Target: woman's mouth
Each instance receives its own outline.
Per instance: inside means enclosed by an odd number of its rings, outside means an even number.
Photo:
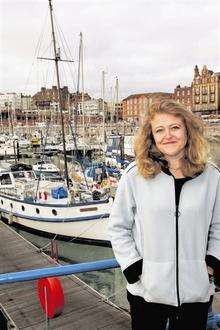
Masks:
[[[163,145],[175,144],[177,142],[175,141],[171,141],[167,142],[164,142]]]

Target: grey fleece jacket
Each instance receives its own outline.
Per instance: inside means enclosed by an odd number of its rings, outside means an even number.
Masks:
[[[171,175],[161,172],[152,179],[146,179],[138,174],[137,167],[133,161],[123,174],[119,183],[109,221],[109,233],[114,253],[125,275],[136,271],[137,281],[132,280],[127,283],[127,289],[131,294],[143,297],[146,301],[177,306],[183,303],[196,302],[207,302],[214,291],[214,285],[209,282],[206,260],[207,256],[217,262],[217,268],[220,264],[220,171],[214,166],[208,163],[203,173],[184,183],[180,196],[178,209],[176,209],[174,179]]]

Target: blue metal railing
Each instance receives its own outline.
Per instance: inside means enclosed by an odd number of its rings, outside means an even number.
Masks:
[[[49,268],[43,268],[23,271],[10,273],[0,274],[0,284],[4,284],[9,283],[26,281],[49,277],[57,276],[61,276],[73,274],[93,271],[100,270],[115,268],[119,268],[119,265],[115,259],[107,259],[105,260],[95,261],[69,265],[51,267]]]

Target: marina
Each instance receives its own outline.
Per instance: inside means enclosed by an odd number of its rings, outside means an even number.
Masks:
[[[5,46],[9,40],[11,44],[7,46],[10,51],[3,59],[10,58],[15,54],[14,63],[2,71],[7,72],[0,90],[0,299],[0,330],[17,329],[45,329],[114,330],[131,329],[129,304],[127,300],[126,280],[114,257],[108,233],[108,222],[118,183],[125,169],[135,158],[133,146],[136,133],[153,100],[161,97],[175,100],[203,119],[206,137],[210,145],[210,161],[220,165],[220,72],[214,72],[205,65],[198,67],[195,61],[200,61],[201,54],[188,63],[178,62],[185,50],[174,58],[159,43],[154,50],[154,42],[161,42],[161,36],[151,44],[151,26],[144,26],[143,41],[132,34],[135,29],[129,16],[120,14],[122,9],[118,8],[118,21],[112,21],[111,30],[106,24],[115,14],[111,15],[111,0],[106,8],[104,3],[98,3],[99,10],[87,3],[83,11],[89,16],[81,16],[81,7],[76,3],[61,4],[57,1],[46,0],[36,5],[27,2],[23,11],[21,2],[10,7],[8,21],[12,31],[14,26],[13,11],[22,23],[17,26],[17,32],[23,24],[26,28],[17,35],[18,45],[9,31],[5,35]],[[33,63],[25,87],[16,77],[16,69],[24,81],[19,66],[25,72],[25,65],[31,60],[23,56],[33,48],[33,42],[23,47],[23,42],[29,38],[35,40],[36,34],[32,29],[34,25],[38,31],[46,7],[47,15],[36,45]],[[220,330],[220,288],[216,288],[212,305],[209,312],[207,330]],[[50,306],[46,285],[61,286],[59,298],[53,299],[56,306],[54,317],[47,317]],[[143,5],[141,10],[130,7],[130,12],[142,27],[141,14],[145,14],[142,21],[147,23],[145,13],[151,10]],[[112,40],[112,45],[107,43],[109,35],[117,35],[118,31],[112,32],[115,26],[119,26],[123,23],[126,33],[117,40]],[[164,53],[175,66],[160,64],[155,55]],[[193,73],[189,86],[180,87],[186,77],[178,67]],[[76,57],[71,49],[76,43],[74,34],[79,27],[87,33],[78,32],[79,40]],[[180,76],[170,90],[169,79],[181,72]],[[120,77],[120,70],[127,61],[126,75]],[[18,58],[26,58],[24,64],[15,64]],[[20,9],[31,17],[31,21],[21,15]],[[17,93],[9,92],[15,81]],[[162,36],[165,25],[161,16],[158,26],[162,23]],[[108,263],[100,268],[87,265]],[[137,64],[143,55],[143,63],[138,70]],[[110,48],[114,51],[109,58],[105,57]],[[136,74],[140,68],[142,74],[136,82]],[[125,50],[126,57],[121,61],[120,54]],[[166,32],[166,40],[175,33]],[[159,17],[161,11],[157,9],[155,17]],[[67,45],[66,35],[69,35],[70,45]],[[45,278],[47,284],[39,289]],[[99,40],[99,32],[106,32]],[[132,28],[128,41],[129,24]],[[22,53],[16,53],[22,44]],[[164,74],[162,67],[170,68]],[[87,54],[88,59],[84,59],[84,48]],[[104,19],[94,23],[97,17]],[[129,23],[123,21],[125,17],[129,18]],[[181,31],[185,31],[185,19]],[[9,88],[6,83],[9,76],[10,80]],[[100,28],[92,31],[98,23]],[[61,30],[61,25],[65,26],[65,32]],[[164,9],[169,16],[169,8]],[[119,87],[119,77],[123,85]],[[62,22],[58,24],[59,14]],[[207,36],[205,45],[211,37]],[[175,45],[177,39],[169,44]],[[194,46],[198,33],[194,37]]]

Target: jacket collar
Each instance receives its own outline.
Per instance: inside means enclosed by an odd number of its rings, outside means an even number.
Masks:
[[[161,166],[161,168],[162,172],[170,176],[173,176],[175,178],[171,172],[170,172],[169,168],[165,166]],[[190,180],[195,178],[199,176],[199,175],[203,173],[204,172],[199,171],[201,172],[197,172],[193,177],[191,175],[190,177],[186,177],[186,179]]]

